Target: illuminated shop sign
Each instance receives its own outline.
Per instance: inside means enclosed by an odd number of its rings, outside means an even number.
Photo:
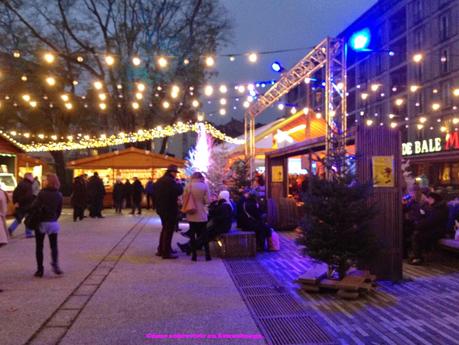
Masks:
[[[402,144],[402,155],[405,156],[434,153],[438,152],[454,150],[459,150],[459,132],[447,133],[444,138],[440,137],[425,139],[403,143]]]

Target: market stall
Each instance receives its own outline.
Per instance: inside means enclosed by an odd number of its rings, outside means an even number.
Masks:
[[[104,182],[107,194],[104,204],[107,206],[112,204],[112,187],[117,178],[121,178],[124,182],[127,178],[132,182],[133,177],[137,177],[141,181],[144,186],[150,177],[155,180],[163,175],[168,165],[174,164],[181,168],[186,164],[184,160],[179,159],[165,155],[158,154],[153,152],[132,147],[121,151],[115,151],[108,153],[72,161],[67,164],[67,168],[72,169],[74,177],[84,174],[93,175],[94,172],[98,172],[99,176]]]

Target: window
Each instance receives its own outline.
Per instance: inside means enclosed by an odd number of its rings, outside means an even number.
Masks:
[[[416,23],[420,21],[422,19],[423,15],[423,1],[421,0],[415,0],[412,5],[413,7],[413,19],[414,23]]]
[[[449,72],[449,57],[450,59],[449,53],[449,49],[446,48],[441,50],[440,59],[440,70],[441,74],[444,74]]]
[[[415,31],[414,30],[413,39],[413,48],[418,51],[422,49],[423,44],[424,40],[424,32],[423,28],[420,28]]]
[[[441,91],[442,103],[447,106],[451,106],[451,83],[450,81],[446,81],[441,84]]]
[[[400,10],[392,16],[390,17],[389,22],[389,35],[390,39],[393,39],[400,35],[406,31],[406,13],[405,8],[403,8]]]
[[[448,39],[449,37],[449,13],[447,13],[442,15],[441,15],[439,19],[439,30],[440,40],[443,41]]]

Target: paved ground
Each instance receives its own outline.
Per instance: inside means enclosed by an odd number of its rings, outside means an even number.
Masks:
[[[386,282],[379,282],[380,287],[376,293],[364,299],[356,301],[345,301],[332,294],[310,294],[300,291],[293,281],[310,267],[311,263],[310,259],[303,257],[294,241],[294,233],[283,233],[281,237],[281,251],[277,253],[268,253],[257,256],[257,261],[300,300],[307,311],[314,312],[320,324],[334,339],[343,344],[444,344],[459,344],[459,261],[457,257],[448,256],[425,267],[416,267],[408,265],[404,267],[404,282],[397,284]]]
[[[165,261],[153,255],[157,246],[160,226],[157,218],[150,214],[145,217],[117,216],[110,214],[103,220],[86,219],[80,223],[71,223],[68,211],[62,219],[63,230],[60,236],[61,264],[65,274],[56,278],[48,268],[43,279],[34,278],[34,241],[24,238],[22,229],[6,247],[0,249],[0,287],[5,290],[0,296],[0,344],[174,344],[215,344],[219,345],[246,344],[308,344],[319,338],[316,343],[361,344],[459,344],[459,260],[452,258],[420,268],[407,266],[404,270],[405,280],[399,284],[381,282],[377,293],[357,301],[344,301],[331,294],[309,294],[299,291],[293,281],[311,265],[311,261],[300,254],[292,233],[283,233],[281,237],[281,252],[260,254],[254,259],[204,262],[201,256],[199,262],[193,263],[184,255],[177,261]],[[207,334],[247,335],[253,339],[198,339]],[[193,335],[193,339],[160,339],[146,338],[146,334],[176,336]],[[46,245],[46,260],[50,260]]]
[[[186,255],[175,261],[166,261],[154,256],[159,234],[159,223],[156,217],[109,216],[105,219],[86,219],[80,223],[72,223],[67,214],[63,219],[63,230],[59,240],[62,268],[66,274],[57,278],[48,268],[43,279],[34,278],[34,242],[18,233],[9,245],[0,249],[0,285],[5,291],[0,294],[0,341],[2,345],[24,344],[32,339],[31,344],[54,344],[62,337],[61,344],[252,344],[265,344],[263,339],[146,339],[145,334],[175,335],[192,334],[198,336],[210,334],[241,334],[261,337],[258,330],[221,260],[217,259],[206,263],[201,256],[195,264]],[[180,235],[176,240],[183,240]]]

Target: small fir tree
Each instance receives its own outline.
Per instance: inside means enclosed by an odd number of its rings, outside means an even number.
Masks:
[[[228,164],[229,153],[226,145],[224,144],[212,146],[210,154],[210,164],[206,176],[208,180],[211,194],[217,195],[220,191],[225,190],[228,188],[225,183],[229,177],[230,171]]]
[[[324,179],[317,177],[311,177],[309,191],[303,196],[306,212],[304,224],[298,243],[305,245],[304,254],[327,264],[329,268],[329,278],[337,272],[339,279],[343,278],[351,265],[356,264],[365,265],[375,249],[375,238],[370,229],[370,223],[375,214],[375,207],[368,202],[368,198],[371,191],[371,185],[358,183],[355,179],[354,170],[354,157],[348,157],[344,150],[334,152],[324,159],[319,159],[326,169],[328,178]]]
[[[249,164],[247,160],[237,159],[231,166],[231,170],[232,188],[232,192],[236,194],[240,191],[250,186],[249,168]]]

